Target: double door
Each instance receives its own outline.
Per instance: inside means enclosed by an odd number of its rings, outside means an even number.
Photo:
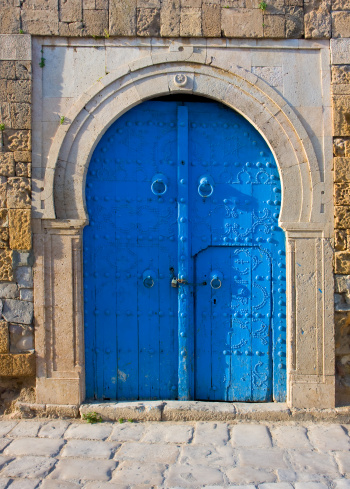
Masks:
[[[281,190],[277,168],[267,144],[252,126],[240,115],[220,104],[209,102],[150,101],[130,110],[109,128],[95,149],[87,176],[86,199],[90,222],[84,231],[84,283],[87,398],[100,399],[182,399],[250,401],[283,400],[285,396],[285,268],[284,235],[278,224]]]

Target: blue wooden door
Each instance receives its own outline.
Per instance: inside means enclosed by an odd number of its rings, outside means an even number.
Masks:
[[[217,103],[167,102],[150,101],[130,110],[109,128],[95,149],[87,176],[86,201],[91,224],[84,229],[84,282],[87,397],[99,399],[194,399],[252,401],[283,400],[285,396],[285,265],[284,236],[278,225],[281,191],[277,167],[265,141],[242,116]]]

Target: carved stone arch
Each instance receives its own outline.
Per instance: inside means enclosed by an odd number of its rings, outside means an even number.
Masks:
[[[183,50],[142,58],[118,69],[102,78],[80,97],[66,117],[67,124],[59,127],[50,150],[41,197],[43,213],[43,227],[53,235],[65,234],[72,243],[72,250],[79,250],[69,262],[72,269],[69,273],[72,279],[73,320],[71,344],[75,343],[69,362],[62,369],[62,385],[66,385],[67,373],[70,367],[72,374],[72,388],[58,393],[60,373],[50,377],[45,333],[37,335],[38,365],[37,402],[69,403],[81,401],[84,397],[84,357],[82,347],[78,345],[78,338],[83,345],[82,304],[81,300],[82,282],[80,255],[81,230],[88,220],[85,204],[85,179],[90,159],[99,140],[111,124],[124,113],[143,101],[171,93],[189,93],[214,99],[225,104],[243,115],[263,136],[273,153],[279,169],[282,186],[282,199],[280,224],[286,232],[287,258],[287,348],[288,402],[293,407],[334,406],[334,372],[332,270],[332,252],[329,239],[332,220],[331,209],[325,212],[321,203],[324,186],[312,144],[300,120],[284,98],[257,76],[237,66],[220,64],[186,47]],[[49,254],[47,262],[53,270],[54,244],[46,250],[41,234],[38,254]],[[45,304],[38,315],[39,329],[45,330]],[[56,260],[64,260],[61,249]],[[38,294],[44,296],[48,293],[43,289]],[[184,75],[178,84],[177,74]]]

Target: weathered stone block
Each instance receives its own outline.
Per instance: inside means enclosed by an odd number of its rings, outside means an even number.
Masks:
[[[202,9],[202,28],[203,36],[208,37],[221,37],[221,10],[220,5],[210,4],[203,4]]]
[[[343,354],[350,355],[350,312],[335,312],[335,347],[337,356]]]
[[[304,36],[304,10],[301,6],[294,6],[286,7],[285,24],[285,32],[286,38],[300,38]]]
[[[350,136],[350,95],[344,95],[340,96],[333,96],[333,132],[334,136]]]
[[[350,64],[350,38],[346,39],[331,39],[330,45],[331,49],[331,58],[332,64]]]
[[[31,288],[33,287],[33,283],[32,268],[28,266],[24,266],[17,268],[15,272],[15,278],[18,285],[20,289],[23,288]]]
[[[222,19],[222,27],[223,35],[227,37],[241,37],[245,38],[250,37],[263,37],[263,15],[261,9],[246,9],[242,8],[232,9],[223,8],[221,13]]]
[[[263,20],[264,25],[263,27],[264,37],[275,38],[285,38],[285,15],[264,15]]]
[[[350,274],[350,252],[336,252],[335,255],[335,273],[344,274]]]
[[[14,7],[6,7],[1,8],[0,23],[0,30],[1,34],[18,34],[20,27],[20,21],[21,9],[18,7],[12,6]]]
[[[335,84],[341,84],[350,83],[350,65],[334,65],[336,66],[332,66],[332,83]]]
[[[335,182],[341,183],[346,182],[350,182],[350,158],[342,157],[337,157],[335,158],[334,159],[334,178]]]
[[[136,12],[137,0],[123,0],[123,2],[110,2],[109,11],[109,31],[110,35],[128,36],[132,36],[136,34]]]
[[[31,152],[29,151],[16,151],[13,153],[14,157],[14,161],[17,162],[21,162],[26,163],[31,162]]]
[[[30,208],[31,202],[31,182],[29,178],[19,177],[12,177],[7,179],[7,204],[8,208],[13,209]]]
[[[0,179],[0,208],[6,208],[7,196],[7,178],[1,176]]]
[[[13,281],[12,257],[12,250],[4,249],[0,249],[0,280],[7,281]]]
[[[335,250],[338,251],[343,251],[347,249],[347,234],[345,230],[335,230]]]
[[[9,152],[0,152],[0,176],[10,177],[15,175],[15,166],[13,153]]]
[[[304,2],[305,14],[304,18],[305,28],[305,38],[331,38],[331,0],[308,0],[310,1]]]
[[[332,9],[333,11],[338,10],[350,10],[350,0],[333,0],[332,3]]]
[[[160,36],[160,9],[140,8],[142,9],[137,9],[137,36]]]
[[[4,140],[4,147],[5,151],[31,151],[31,134],[29,130],[6,130],[3,132]]]
[[[1,122],[2,123],[5,125],[5,128],[11,128],[11,113],[10,106],[11,104],[7,102],[0,102],[0,106]]]
[[[20,298],[21,300],[33,302],[34,300],[34,296],[33,289],[21,289],[20,292]]]
[[[0,321],[0,354],[7,353],[9,353],[9,332],[8,323],[5,321]]]
[[[342,183],[336,183],[334,189],[335,205],[350,205],[350,187],[348,184]]]
[[[31,80],[7,80],[7,97],[9,102],[24,102],[31,103]]]
[[[0,248],[4,249],[8,249],[9,247],[9,232],[8,228],[0,228]]]
[[[30,350],[34,349],[34,334],[33,327],[29,325],[13,324],[9,324],[10,349],[10,353],[21,353]]]
[[[350,11],[344,11],[340,12],[332,12],[332,37],[337,38],[341,37],[346,38],[350,37]]]
[[[0,209],[0,228],[3,227],[8,227],[8,210],[6,209]]]
[[[12,355],[11,354],[13,363],[13,369],[12,376],[24,377],[29,376],[34,376],[36,371],[36,361],[34,353],[24,353],[20,354],[16,354]]]
[[[9,243],[10,249],[15,250],[31,250],[31,210],[17,209],[9,209]]]
[[[26,103],[11,103],[11,125],[12,129],[31,129],[31,105]]]
[[[161,36],[168,37],[178,37],[180,33],[180,0],[163,0],[161,7],[160,14],[160,32]]]
[[[31,176],[31,163],[27,163],[17,162],[15,166],[15,172],[17,177],[26,177],[30,178]]]
[[[14,283],[4,283],[0,284],[0,298],[3,299],[14,299],[18,297],[19,297],[19,293],[17,285]]]
[[[0,61],[0,78],[8,80],[11,79],[15,79],[16,77],[15,65],[15,61]]]
[[[58,10],[59,9],[55,8],[48,10],[31,9],[27,8],[28,9],[22,9],[21,17],[22,19],[22,29],[27,33],[33,35],[42,35],[44,32],[46,36],[54,35],[58,35]]]
[[[83,36],[84,32],[84,26],[83,22],[72,22],[74,23],[59,22],[59,34],[60,36],[73,37],[79,37]]]
[[[2,302],[4,302],[2,315],[6,321],[11,322],[22,324],[31,324],[33,319],[33,304],[30,302],[26,302],[18,300],[12,299],[6,299]]]
[[[19,251],[14,251],[13,254],[13,263],[14,267],[32,267],[34,262],[34,256],[32,251],[27,252]]]
[[[21,80],[29,80],[31,79],[32,71],[32,65],[31,61],[16,61],[16,66],[15,64],[16,70],[16,79]]]
[[[180,36],[187,37],[198,37],[202,35],[202,29],[201,8],[182,8],[180,15]]]
[[[109,0],[95,0],[95,8],[98,10],[108,10],[109,8]]]
[[[84,10],[83,14],[84,34],[91,36],[105,36],[105,29],[107,32],[109,27],[108,22],[108,10]]]
[[[350,227],[350,207],[346,206],[336,206],[335,209],[335,228],[340,229],[349,229]]]
[[[82,0],[59,0],[59,20],[65,22],[80,22],[83,17],[82,7],[83,9]]]

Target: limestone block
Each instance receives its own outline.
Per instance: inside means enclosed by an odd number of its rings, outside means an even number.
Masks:
[[[166,37],[178,37],[180,33],[180,0],[163,0],[161,7],[160,16],[160,32],[161,36]]]
[[[304,36],[304,9],[300,6],[295,5],[295,6],[286,7],[285,26],[285,32],[286,38],[300,38]]]
[[[335,235],[334,233],[335,241],[335,250],[339,251],[343,251],[347,249],[347,234],[345,230],[335,230]]]
[[[20,292],[20,299],[26,301],[33,302],[34,298],[33,291],[33,289],[21,289]]]
[[[346,206],[350,205],[350,188],[349,184],[343,183],[336,183],[334,187],[334,201],[335,205],[344,205]]]
[[[336,252],[335,255],[335,273],[344,274],[350,274],[350,252]]]
[[[0,78],[8,80],[10,79],[14,79],[16,78],[15,65],[15,61],[10,61],[4,60],[6,61],[0,61]]]
[[[58,35],[58,9],[54,8],[49,10],[27,9],[22,10],[21,14],[22,22],[22,29],[27,33],[33,35],[42,35],[44,32],[46,36],[54,35]]]
[[[335,345],[336,355],[350,355],[350,312],[335,312]]]
[[[22,162],[26,163],[31,162],[31,152],[29,151],[16,151],[13,153],[14,157],[14,161],[17,162]]]
[[[263,25],[264,31],[264,37],[277,38],[285,38],[285,15],[264,15],[263,19],[264,27]]]
[[[110,2],[109,11],[109,35],[132,36],[136,34],[136,12],[137,0],[123,0],[123,2]]]
[[[267,82],[269,85],[279,87],[283,86],[283,76],[282,67],[278,66],[267,66],[265,67],[257,66],[252,68],[252,72]],[[277,16],[270,16],[273,17],[279,17]]]
[[[1,284],[0,285],[0,298],[4,299],[7,298],[15,299],[15,298],[19,297],[19,293],[17,285],[14,283],[3,283]]]
[[[10,353],[20,353],[32,350],[34,347],[34,332],[33,327],[28,325],[14,324],[9,324],[8,328],[9,332],[10,342]]]
[[[233,9],[222,9],[222,27],[223,35],[227,37],[242,37],[244,38],[249,37],[263,37],[263,15],[261,9],[249,9],[241,8]]]
[[[31,129],[31,105],[26,103],[11,103],[11,125],[12,129]]]
[[[331,39],[330,45],[331,49],[331,58],[332,64],[350,64],[350,38],[346,39]]]
[[[221,37],[221,10],[220,5],[210,4],[203,4],[202,9],[202,26],[203,36],[208,37]]]
[[[309,0],[304,2],[305,12],[304,20],[305,26],[305,38],[331,38],[331,15],[330,11],[331,7],[331,0]]]
[[[0,177],[0,208],[4,208],[6,207],[7,195],[7,178],[5,177]]]
[[[109,0],[96,0],[95,2],[95,6],[96,10],[108,10],[109,6]]]
[[[180,15],[180,36],[185,37],[197,37],[202,35],[202,29],[201,8],[182,8]]]
[[[24,265],[24,267],[20,267],[16,269],[15,274],[15,278],[18,285],[20,289],[23,288],[31,288],[33,287],[33,283],[32,268],[29,266],[25,267]]]
[[[15,250],[31,250],[31,209],[9,209],[9,243],[10,249]]]
[[[1,7],[0,24],[0,30],[1,34],[18,34],[20,27],[20,21],[21,9],[18,7],[12,6],[14,7]]]
[[[1,322],[0,320],[0,354],[7,353],[9,353],[9,331],[8,324],[7,322],[2,320]]]
[[[7,204],[8,208],[13,209],[30,208],[31,200],[31,182],[29,178],[21,177],[10,177],[7,181]]]
[[[24,102],[31,103],[31,80],[7,80],[7,97],[9,102]]]
[[[83,35],[84,33],[84,26],[83,22],[79,21],[80,22],[74,22],[70,23],[64,22],[59,22],[59,34],[60,36],[73,37],[79,37]]]
[[[11,113],[10,106],[11,104],[7,102],[2,102],[0,103],[0,107],[1,123],[3,123],[4,124],[6,128],[12,128],[11,123]]]
[[[24,353],[22,354],[4,354],[0,355],[0,376],[7,377],[23,377],[34,376],[36,370],[35,353]]]
[[[345,83],[349,84],[350,82],[350,65],[335,65],[337,66],[332,66],[332,83],[335,84],[345,84]]]
[[[337,38],[341,37],[348,38],[350,37],[350,11],[344,11],[340,12],[332,12],[332,37]]]
[[[6,130],[3,132],[4,140],[4,147],[5,151],[31,151],[31,134],[29,130]]]
[[[31,61],[26,61],[22,60],[24,61],[16,61],[15,67],[16,69],[16,79],[21,80],[29,80],[31,79],[32,71],[32,65]]]
[[[5,299],[3,307],[3,313],[2,311],[3,316],[6,321],[11,322],[22,324],[26,324],[31,325],[33,318],[33,304],[30,302],[26,302],[18,300],[12,299]]]
[[[7,81],[3,79],[0,79],[0,101],[3,102],[7,102]]]
[[[332,3],[332,9],[333,11],[338,10],[350,10],[350,0],[333,0]]]
[[[14,267],[32,267],[34,262],[34,259],[33,252],[26,252],[14,251],[13,254],[13,263]]]
[[[146,8],[137,9],[137,36],[160,36],[160,10],[153,8],[154,9]]]
[[[26,177],[30,178],[32,173],[31,170],[31,163],[29,163],[17,162],[15,166],[15,172],[17,177]]]
[[[350,158],[346,157],[337,157],[335,158],[334,159],[334,178],[335,182],[350,182]]]
[[[4,249],[0,249],[0,280],[8,281],[12,281],[13,279],[12,258],[12,250]]]
[[[0,152],[0,176],[10,177],[15,175],[15,170],[14,157],[13,153],[9,152]]]
[[[82,0],[59,0],[59,20],[65,22],[78,22],[82,20]]]
[[[349,229],[350,227],[350,207],[346,206],[336,206],[334,210],[335,210],[335,228],[340,229]]]
[[[0,228],[3,227],[8,227],[8,210],[6,209],[0,209]]]
[[[350,95],[344,95],[340,96],[333,96],[333,136],[350,136]]]
[[[9,248],[9,232],[8,228],[0,228],[0,248],[7,249]]]
[[[108,10],[84,10],[83,14],[84,34],[91,36],[105,36],[105,30],[109,31],[108,30]]]
[[[8,35],[0,34],[0,60],[31,60],[31,37],[28,35],[18,35],[18,30],[15,35]],[[2,10],[2,14],[4,13]]]
[[[333,154],[335,157],[339,157],[346,156],[345,153],[345,138],[334,138],[333,143]]]

